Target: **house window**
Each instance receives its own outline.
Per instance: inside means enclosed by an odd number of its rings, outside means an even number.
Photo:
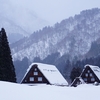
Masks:
[[[84,78],[85,83],[87,80],[87,78]]]
[[[78,81],[77,84],[78,85],[81,83]]]
[[[27,82],[27,80],[24,81]]]
[[[91,81],[94,82],[95,80],[95,78],[91,78]]]
[[[85,76],[88,77],[88,73],[86,73]]]
[[[37,75],[38,75],[38,72],[35,72],[32,74]]]
[[[33,70],[37,71],[37,68],[36,68]]]
[[[42,81],[42,77],[38,77],[38,81]]]
[[[88,70],[88,73],[90,73],[90,70]]]
[[[31,82],[34,81],[34,77],[30,77],[30,80]]]
[[[90,73],[90,77],[94,76],[92,75],[94,74]]]

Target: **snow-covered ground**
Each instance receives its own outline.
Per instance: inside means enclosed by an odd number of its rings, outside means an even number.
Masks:
[[[18,84],[14,83],[4,82],[0,81],[0,100],[100,100],[100,86],[89,85],[83,84],[85,85],[81,85],[77,87],[64,87],[58,86],[44,85],[40,85],[30,86],[22,84]]]

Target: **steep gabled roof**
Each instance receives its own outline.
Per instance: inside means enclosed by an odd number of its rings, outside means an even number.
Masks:
[[[68,85],[68,83],[67,82],[58,70],[54,65],[51,65],[39,63],[32,63],[27,70],[27,71],[23,79],[24,79],[28,72],[29,72],[33,65],[37,65],[38,68],[49,82],[50,84],[59,85]]]
[[[83,79],[80,77],[76,77],[71,84],[71,86],[75,86],[75,87],[80,84],[84,84],[85,83]]]
[[[88,65],[85,65],[85,69],[87,66],[91,68],[91,69],[98,78],[100,81],[100,68],[98,66],[90,65],[86,64]]]

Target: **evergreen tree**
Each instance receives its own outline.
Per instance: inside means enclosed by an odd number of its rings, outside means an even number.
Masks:
[[[70,73],[71,68],[72,68],[70,60],[69,59],[66,61],[66,65],[65,65],[63,73],[65,78],[68,78]]]
[[[2,73],[2,62],[3,60],[2,51],[3,53],[2,48],[1,39],[2,35],[1,37],[1,30],[0,33],[0,80],[2,80],[3,73],[2,75],[3,71]]]
[[[5,30],[3,27],[0,32],[0,57],[1,55],[0,64],[0,80],[5,81],[16,82],[15,68],[14,67],[13,63],[10,49],[6,34]]]
[[[72,82],[75,78],[80,76],[81,72],[81,68],[77,67],[74,67],[71,72],[70,77],[70,78]]]

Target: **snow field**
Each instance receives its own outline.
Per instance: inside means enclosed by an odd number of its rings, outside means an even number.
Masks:
[[[22,84],[11,83],[7,82],[0,82],[0,100],[100,100],[100,94],[99,96],[100,90],[100,86],[89,85],[83,84],[85,85],[81,85],[77,87],[63,87],[59,86],[45,85],[38,85],[30,86]]]

